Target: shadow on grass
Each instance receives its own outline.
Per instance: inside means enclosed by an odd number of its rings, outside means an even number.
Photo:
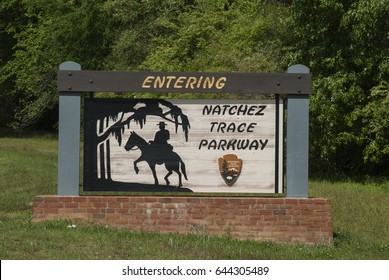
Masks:
[[[347,244],[351,244],[352,240],[352,238],[351,233],[347,232],[339,231],[335,231],[333,234],[334,243],[334,247],[337,248],[341,247],[342,246]]]

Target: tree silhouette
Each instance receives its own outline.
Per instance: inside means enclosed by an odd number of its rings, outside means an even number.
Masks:
[[[188,117],[182,111],[179,107],[166,100],[160,99],[134,99],[115,103],[114,105],[107,107],[107,110],[93,110],[94,118],[91,129],[95,131],[96,136],[94,140],[95,145],[92,152],[97,154],[96,160],[93,164],[93,170],[96,170],[98,179],[104,179],[111,180],[110,155],[110,141],[109,136],[114,135],[120,147],[122,143],[122,137],[126,127],[129,128],[134,123],[140,126],[141,130],[146,123],[149,116],[157,116],[164,120],[175,124],[175,132],[178,133],[178,127],[181,126],[184,133],[186,142],[188,141],[190,125]],[[92,102],[99,99],[87,99],[86,102],[94,103]],[[139,104],[145,105],[139,107]],[[128,115],[129,112],[133,114]]]

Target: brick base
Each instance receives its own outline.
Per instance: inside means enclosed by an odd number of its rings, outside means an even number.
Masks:
[[[116,227],[120,227],[140,231],[151,231],[163,233],[176,233],[180,234],[197,233],[221,236],[227,234],[237,238],[286,243],[324,244],[331,245],[333,241],[331,206],[329,200],[321,198],[309,198],[305,199],[285,198],[225,197],[165,197],[147,196],[143,197],[109,196],[79,196],[75,197],[47,195],[35,196],[33,208],[33,221],[39,221],[56,219],[85,220]]]

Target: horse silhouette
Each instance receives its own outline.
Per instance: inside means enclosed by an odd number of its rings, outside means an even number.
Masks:
[[[168,178],[174,171],[178,174],[179,182],[178,187],[182,187],[182,173],[187,181],[185,165],[181,158],[178,154],[174,152],[170,149],[166,149],[166,147],[155,145],[151,145],[145,140],[135,132],[131,132],[128,140],[124,148],[128,151],[132,150],[134,147],[138,147],[141,152],[141,156],[134,161],[134,169],[137,175],[139,170],[137,163],[142,161],[146,161],[150,167],[155,181],[155,185],[159,185],[158,179],[157,177],[155,168],[156,164],[160,165],[165,163],[165,167],[168,171],[167,175],[164,178],[168,186],[171,184]],[[180,173],[179,166],[181,163],[181,171]]]

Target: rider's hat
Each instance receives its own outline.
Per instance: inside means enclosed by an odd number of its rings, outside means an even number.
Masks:
[[[161,123],[160,121],[158,125],[164,127],[167,125],[165,122],[161,121]]]

